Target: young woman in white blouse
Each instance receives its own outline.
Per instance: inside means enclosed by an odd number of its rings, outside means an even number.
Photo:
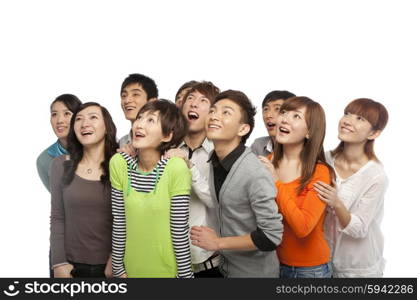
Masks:
[[[373,150],[374,142],[386,125],[388,120],[388,112],[383,105],[370,99],[361,98],[353,101],[345,108],[344,114],[339,123],[338,137],[341,141],[335,150],[326,153],[326,159],[336,172],[336,187],[332,187],[322,182],[316,183],[315,188],[321,200],[327,203],[330,209],[327,219],[327,232],[332,247],[333,277],[382,277],[385,264],[383,256],[384,241],[380,226],[383,215],[384,196],[388,183],[383,167],[377,158]]]

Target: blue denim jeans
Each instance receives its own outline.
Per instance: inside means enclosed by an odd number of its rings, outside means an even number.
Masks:
[[[280,269],[280,278],[331,278],[332,274],[332,269],[330,263],[326,263],[321,265],[309,267],[294,267],[281,264]]]

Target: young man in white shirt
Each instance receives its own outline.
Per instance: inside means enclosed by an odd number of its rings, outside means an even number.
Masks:
[[[189,124],[189,131],[179,148],[170,150],[166,153],[166,157],[178,156],[184,159],[187,163],[192,173],[192,188],[190,202],[190,226],[206,226],[213,227],[217,223],[214,206],[214,199],[210,192],[208,181],[210,164],[208,162],[209,154],[213,149],[213,143],[206,138],[205,124],[211,105],[216,97],[220,92],[218,88],[210,82],[203,81],[196,84],[192,87],[184,97],[182,112]],[[196,278],[204,278],[223,277],[218,268],[221,261],[221,257],[217,252],[207,250],[191,245],[191,254],[193,267]]]

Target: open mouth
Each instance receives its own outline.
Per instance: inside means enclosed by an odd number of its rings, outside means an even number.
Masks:
[[[208,127],[208,129],[220,129],[221,127],[219,125],[213,124],[209,124]]]
[[[285,134],[289,134],[290,132],[287,128],[283,127],[279,127],[279,132]]]
[[[276,128],[276,124],[272,122],[268,122],[267,121],[266,126],[268,130],[272,130]]]
[[[190,111],[192,112],[189,112],[187,116],[189,120],[195,120],[199,119],[199,117],[198,113],[194,112]]]
[[[142,138],[146,136],[142,133],[140,132],[135,132],[135,137],[138,138]]]
[[[124,107],[126,111],[134,111],[136,108],[137,107],[131,106],[126,106]]]
[[[93,132],[89,131],[88,131],[81,132],[81,135],[84,136],[88,136],[93,134]]]

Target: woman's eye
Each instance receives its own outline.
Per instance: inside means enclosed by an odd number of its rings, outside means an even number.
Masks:
[[[55,113],[51,113],[51,117],[56,117],[57,115],[57,113],[53,112]]]
[[[72,113],[70,112],[65,112],[65,116],[69,116],[68,117],[72,116]]]
[[[148,121],[150,123],[154,123],[154,119],[153,118],[149,118]]]
[[[301,119],[301,116],[299,114],[295,114],[294,117],[294,118],[299,119]]]

